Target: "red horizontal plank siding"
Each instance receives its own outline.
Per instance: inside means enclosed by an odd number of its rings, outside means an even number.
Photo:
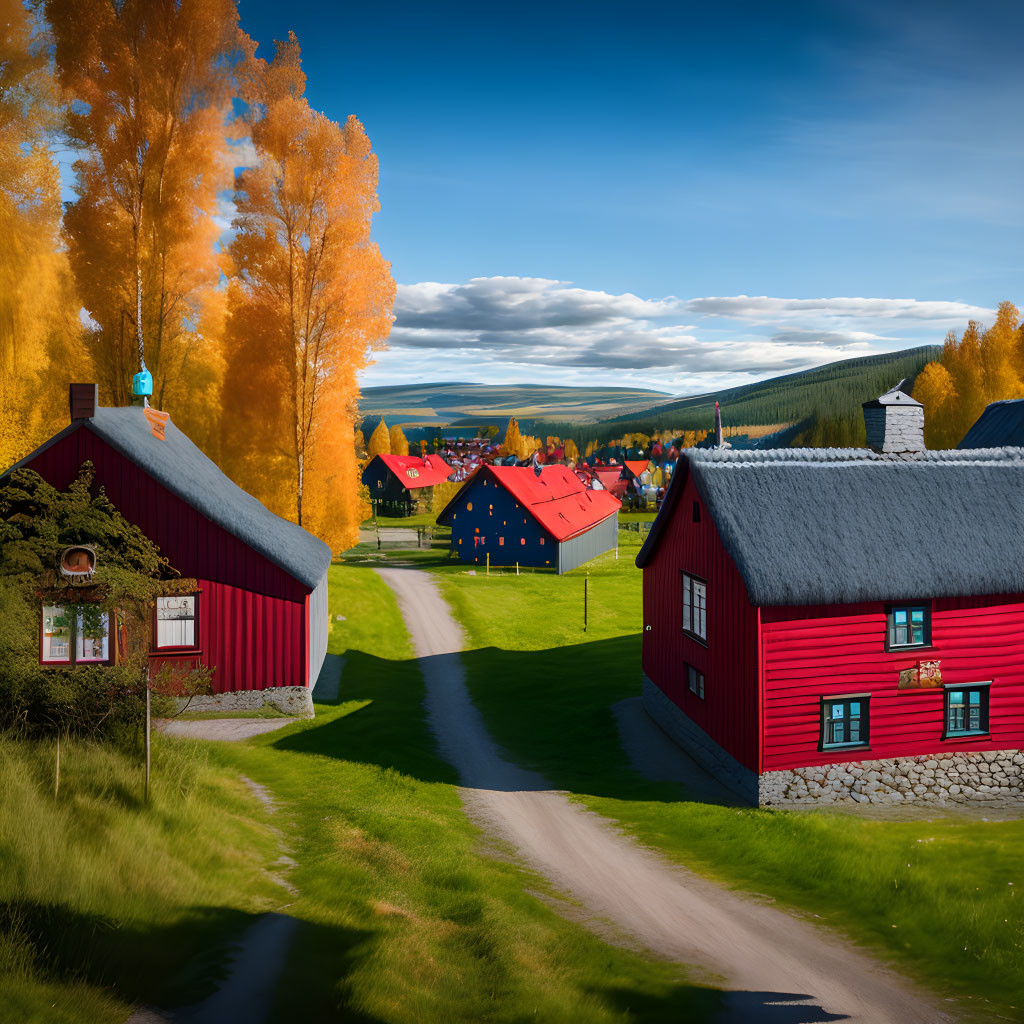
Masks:
[[[756,772],[759,767],[758,649],[757,609],[751,605],[745,586],[690,478],[658,547],[643,573],[644,624],[643,645],[643,671],[690,718],[739,761]],[[708,581],[707,646],[682,634],[682,605],[681,570]],[[689,693],[686,672],[687,662],[705,674],[705,699]],[[700,505],[700,522],[693,522],[693,502]]]
[[[843,762],[962,750],[1014,749],[1024,746],[1024,600],[1018,595],[934,600],[932,608],[932,646],[924,650],[885,652],[886,613],[882,602],[840,606],[761,609],[764,686],[764,771]],[[898,672],[921,660],[939,660],[944,683],[990,682],[990,737],[942,740],[942,689],[898,690]],[[849,693],[871,693],[870,751],[819,751],[820,698]]]
[[[76,477],[82,462],[90,460],[96,471],[94,487],[102,486],[113,503],[126,518],[140,527],[183,576],[213,580],[260,593],[303,603],[309,589],[272,562],[179,498],[91,431],[84,425],[40,453],[29,465],[54,487],[64,489]]]

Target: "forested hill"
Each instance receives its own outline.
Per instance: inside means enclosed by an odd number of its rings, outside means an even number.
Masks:
[[[822,438],[803,437],[803,443],[854,443],[857,437],[843,438],[847,427],[855,432],[861,416],[861,404],[881,394],[906,377],[912,382],[927,363],[938,358],[941,352],[940,346],[926,346],[909,350],[835,362],[814,369],[781,376],[757,383],[660,404],[642,412],[607,419],[598,424],[599,434],[708,429],[713,425],[715,401],[721,402],[724,422],[732,425],[801,424],[801,431],[811,431],[818,427]]]

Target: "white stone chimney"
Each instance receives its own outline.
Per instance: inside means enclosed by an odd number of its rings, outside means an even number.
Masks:
[[[900,389],[906,381],[902,382],[878,398],[862,405],[865,422],[867,447],[879,453],[894,454],[907,454],[925,451],[923,434],[924,424],[924,410],[922,405]]]

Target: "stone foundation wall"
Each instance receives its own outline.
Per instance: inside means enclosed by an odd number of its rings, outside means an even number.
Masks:
[[[810,802],[892,804],[927,802],[939,804],[950,802],[1004,804],[1024,801],[1024,754],[1019,749],[981,752],[944,752],[940,754],[855,762],[764,773],[759,780],[759,802],[762,806]]]
[[[310,689],[303,686],[283,686],[230,692],[194,697],[188,704],[188,711],[231,711],[258,710],[269,704],[283,713],[301,718],[314,718],[313,702]],[[178,704],[186,703],[182,697]]]

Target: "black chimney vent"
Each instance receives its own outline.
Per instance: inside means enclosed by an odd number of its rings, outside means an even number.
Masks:
[[[94,418],[98,403],[98,385],[94,383],[70,383],[69,388],[69,399],[70,417],[72,421]]]

